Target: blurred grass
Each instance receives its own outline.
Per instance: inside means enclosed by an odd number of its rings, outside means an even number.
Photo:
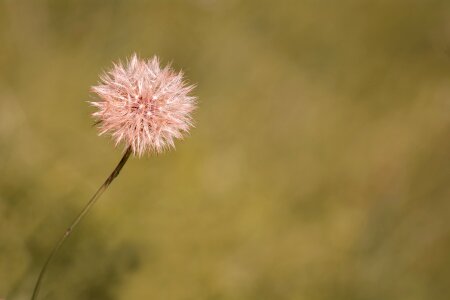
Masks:
[[[0,294],[9,300],[28,299],[40,267],[56,239],[121,156],[108,139],[97,137],[86,101],[90,100],[89,87],[96,83],[99,72],[135,51],[144,56],[158,55],[186,73],[191,82],[198,84],[199,109],[196,114],[197,126],[187,140],[177,144],[177,150],[158,157],[131,160],[117,180],[66,245],[48,274],[42,289],[42,299],[447,299],[450,295],[450,229],[448,221],[450,214],[450,82],[450,2],[443,0],[258,1],[216,0],[166,1],[24,1],[0,0],[0,256]]]

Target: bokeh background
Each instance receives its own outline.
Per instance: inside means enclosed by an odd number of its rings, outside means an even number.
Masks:
[[[86,102],[94,97],[89,91],[102,71],[135,52],[145,57],[158,54],[164,62],[184,70],[190,82],[198,84],[199,108],[195,115],[196,127],[187,140],[177,143],[177,150],[162,155],[130,160],[121,174],[62,249],[45,278],[40,299],[93,299],[97,300],[142,299],[208,299],[213,300],[262,299],[450,299],[450,0],[320,0],[248,1],[226,0],[152,1],[50,0],[34,1],[0,0],[0,296],[10,300],[28,299],[40,269],[55,241],[120,159],[122,148],[115,149],[109,138],[97,137],[91,116],[93,109]]]

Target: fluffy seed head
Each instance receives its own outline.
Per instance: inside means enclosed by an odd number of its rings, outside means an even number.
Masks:
[[[195,86],[185,84],[183,80],[183,73],[173,71],[170,66],[161,67],[159,61],[156,56],[149,60],[142,60],[135,53],[125,65],[120,62],[114,65],[112,69],[101,76],[99,84],[92,87],[92,91],[99,96],[100,101],[90,103],[98,109],[93,115],[97,120],[100,135],[107,133],[111,135],[117,144],[124,142],[127,146],[131,146],[132,150],[135,155],[141,156],[145,153],[159,153],[168,148],[174,148],[174,140],[182,138],[189,130],[192,125],[191,113],[195,109],[196,97],[189,95]]]

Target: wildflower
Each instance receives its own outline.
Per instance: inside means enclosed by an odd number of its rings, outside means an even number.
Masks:
[[[195,109],[196,97],[188,95],[195,87],[184,82],[182,72],[175,73],[168,65],[162,69],[156,56],[147,61],[140,59],[134,54],[125,66],[119,63],[101,77],[101,81],[99,85],[92,87],[92,91],[100,97],[100,101],[90,103],[99,109],[93,115],[98,121],[100,134],[109,133],[116,140],[116,145],[122,142],[126,143],[126,150],[116,167],[87,203],[56,244],[42,267],[33,290],[31,300],[37,300],[41,284],[47,269],[56,254],[75,228],[90,210],[104,192],[119,174],[131,155],[141,156],[146,152],[153,152],[158,153],[167,148],[174,147],[174,140],[182,138],[183,134],[187,133],[192,125],[191,113]]]

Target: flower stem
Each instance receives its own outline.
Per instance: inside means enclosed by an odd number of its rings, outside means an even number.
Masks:
[[[79,214],[67,229],[63,235],[53,249],[46,261],[40,273],[35,286],[31,300],[36,300],[38,296],[42,280],[48,267],[55,255],[74,229],[99,198],[112,182],[119,174],[125,164],[130,156],[132,152],[131,147],[128,147],[125,153],[120,161],[116,167],[102,185],[92,197],[85,206]]]

